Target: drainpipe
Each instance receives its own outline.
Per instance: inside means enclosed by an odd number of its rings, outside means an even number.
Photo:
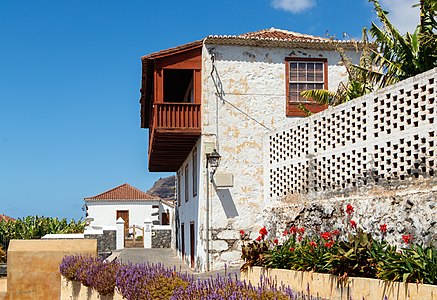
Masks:
[[[209,243],[209,195],[209,188],[210,184],[209,173],[209,168],[208,157],[206,160],[207,181],[206,196],[206,272],[210,271],[210,262]]]

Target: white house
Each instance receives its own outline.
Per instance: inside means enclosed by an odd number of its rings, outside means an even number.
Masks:
[[[177,248],[182,259],[194,269],[201,271],[223,268],[225,264],[238,264],[241,254],[240,249],[239,232],[242,228],[256,238],[261,225],[263,209],[269,204],[270,199],[263,194],[267,176],[263,153],[267,149],[263,139],[267,134],[292,122],[305,114],[297,107],[301,104],[314,113],[326,108],[301,98],[300,91],[310,89],[323,89],[336,90],[338,84],[348,76],[335,49],[339,45],[353,62],[357,63],[360,56],[355,43],[348,41],[332,41],[328,39],[273,28],[235,36],[209,36],[204,39],[142,57],[141,126],[149,129],[149,171],[171,171],[177,174],[177,203],[175,217],[176,222]],[[207,162],[214,149],[221,155],[220,165],[216,169]],[[297,150],[305,156],[305,148]],[[310,129],[302,127],[301,134]]]
[[[154,225],[170,225],[173,218],[174,205],[155,196],[150,195],[126,183],[95,196],[84,198],[88,218],[92,220],[90,225],[95,228],[100,227],[115,227],[117,219],[121,217],[125,222],[125,230],[132,230],[132,226],[136,225],[143,228],[144,219],[150,219]]]

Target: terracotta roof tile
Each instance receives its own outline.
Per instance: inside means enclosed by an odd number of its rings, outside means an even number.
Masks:
[[[0,214],[0,222],[1,220],[10,221],[15,221],[15,219],[11,217],[7,216],[3,214]]]
[[[239,35],[210,35],[205,39],[205,43],[239,45],[259,46],[272,47],[299,47],[319,49],[328,49],[333,50],[332,43],[340,44],[345,48],[355,48],[359,42],[347,40],[332,40],[328,38],[320,37],[275,28],[271,28],[253,32],[251,32]]]
[[[84,198],[85,201],[105,201],[126,200],[152,201],[160,200],[160,198],[146,193],[126,183],[119,186],[95,196]]]
[[[279,29],[273,28],[238,35],[239,38],[256,39],[269,39],[274,40],[303,41],[321,41],[325,42],[330,40],[329,39],[300,33]]]

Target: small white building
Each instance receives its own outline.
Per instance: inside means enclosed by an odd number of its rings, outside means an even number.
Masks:
[[[154,225],[170,225],[173,218],[174,204],[157,197],[146,193],[126,183],[95,196],[84,198],[87,216],[92,220],[90,225],[95,228],[98,227],[115,227],[117,219],[121,217],[125,222],[125,230],[127,231],[135,225],[143,228],[144,219],[150,219]]]

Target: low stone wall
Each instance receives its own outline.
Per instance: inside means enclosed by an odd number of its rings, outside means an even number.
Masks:
[[[172,230],[170,229],[152,229],[152,248],[170,248],[171,246],[171,240]]]
[[[85,234],[84,237],[86,239],[96,239],[97,241],[98,252],[98,256],[103,259],[106,259],[116,248],[116,231],[114,230],[103,230],[103,234]]]
[[[338,282],[337,276],[326,274],[277,269],[264,269],[260,267],[254,267],[245,272],[241,272],[241,280],[250,281],[254,285],[259,285],[261,276],[268,277],[277,282],[277,284],[283,284],[290,287],[294,291],[326,299],[347,300],[353,299],[368,300],[380,300],[384,299],[397,300],[437,300],[437,286],[410,283],[394,282],[386,282],[376,279],[372,279],[352,277],[348,278],[347,284],[343,285]]]
[[[349,202],[354,208],[352,219],[365,230],[373,233],[375,238],[379,233],[379,224],[387,224],[387,234],[386,239],[389,243],[401,246],[402,241],[401,234],[408,233],[413,235],[415,242],[429,244],[434,243],[437,247],[437,224],[435,216],[437,215],[437,178],[418,181],[408,186],[402,185],[390,187],[375,187],[348,196],[311,198],[307,195],[290,195],[264,211],[264,223],[270,233],[270,237],[282,237],[282,232],[294,225],[305,227],[307,231],[321,232],[325,230],[345,228],[345,207]]]
[[[0,266],[0,277],[2,276],[6,276],[7,274],[7,264],[1,263]]]

